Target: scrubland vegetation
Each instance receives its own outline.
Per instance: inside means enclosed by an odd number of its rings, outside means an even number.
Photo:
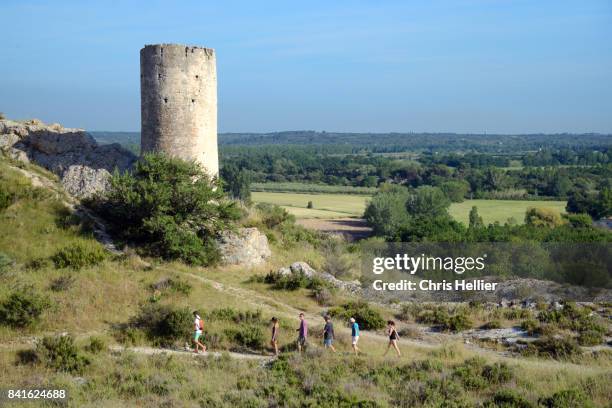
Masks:
[[[241,207],[240,215],[227,217],[228,226],[257,226],[269,238],[274,255],[270,263],[252,269],[216,265],[212,257],[201,263],[165,251],[183,243],[184,236],[171,234],[173,224],[182,225],[182,210],[176,207],[152,214],[164,218],[164,229],[148,229],[161,224],[141,208],[139,199],[126,191],[149,192],[147,182],[137,177],[115,184],[117,201],[129,196],[124,214],[138,210],[147,224],[130,223],[125,230],[139,233],[120,236],[128,247],[122,255],[110,255],[93,237],[90,224],[74,217],[66,206],[67,197],[48,187],[36,187],[7,159],[0,160],[0,190],[6,204],[0,209],[0,371],[0,387],[59,388],[68,390],[68,406],[198,406],[375,407],[420,406],[546,407],[603,406],[609,403],[612,361],[609,351],[586,349],[582,346],[603,345],[603,337],[609,334],[609,305],[595,305],[605,313],[569,303],[560,311],[545,304],[531,311],[508,309],[488,309],[483,305],[409,305],[397,306],[372,304],[339,291],[321,281],[300,276],[280,277],[274,271],[295,261],[305,261],[342,279],[353,279],[356,245],[336,244],[327,237],[295,225],[295,218],[279,207],[267,204]],[[477,327],[509,327],[517,325],[540,335],[536,341],[508,351],[508,356],[463,344],[458,334]],[[146,354],[136,347],[182,349],[192,334],[192,310],[198,310],[205,322],[203,340],[212,351],[222,352],[220,357],[196,356],[192,353]],[[244,359],[231,357],[227,351],[269,356],[269,322],[272,315],[280,318],[280,359]],[[401,335],[402,358],[381,357],[388,341],[381,329],[390,318],[397,318]],[[338,354],[326,353],[319,345],[323,313],[331,314],[336,327]],[[311,339],[304,355],[295,353],[295,332],[298,312],[305,312],[310,323]],[[350,355],[350,333],[345,320],[356,316],[362,328],[361,356]],[[444,342],[432,344],[415,339],[408,329],[417,324],[448,336]],[[197,194],[178,187],[169,189],[163,181],[156,186],[170,193]],[[203,246],[214,229],[203,229],[195,233]],[[142,231],[158,234],[145,241],[162,245],[142,245]],[[24,169],[49,177],[33,166]]]

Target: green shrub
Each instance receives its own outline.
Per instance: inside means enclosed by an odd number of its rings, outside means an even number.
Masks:
[[[171,292],[184,294],[185,295],[189,295],[193,289],[192,285],[185,281],[179,278],[167,278],[151,285],[151,289],[155,290],[166,291],[166,290]]]
[[[107,349],[107,346],[106,342],[103,338],[95,336],[91,336],[89,340],[89,343],[86,348],[88,351],[94,354],[97,354]]]
[[[567,337],[562,338],[550,337],[543,337],[528,344],[526,348],[523,350],[523,354],[540,356],[553,358],[556,359],[567,359],[581,354],[582,352],[580,348],[574,339]]]
[[[103,248],[97,245],[89,247],[81,243],[77,243],[72,245],[62,248],[55,253],[51,258],[57,268],[71,268],[77,270],[86,267],[98,265],[106,259],[106,253]]]
[[[52,281],[49,287],[52,291],[57,292],[66,291],[72,287],[76,280],[75,276],[69,275],[65,275],[57,278]]]
[[[491,320],[483,325],[481,328],[485,330],[499,329],[501,328],[501,324],[499,320]]]
[[[242,323],[255,324],[268,324],[263,319],[261,310],[251,311],[250,310],[244,311],[239,311],[230,307],[214,309],[206,314],[207,318],[211,320],[231,321],[238,324]]]
[[[523,321],[520,326],[522,330],[526,331],[529,335],[533,335],[538,327],[539,327],[539,323],[535,320],[533,319],[530,319]]]
[[[514,308],[512,309],[508,309],[503,312],[504,317],[508,320],[512,320],[527,319],[532,318],[532,314],[530,310],[526,309],[520,309]]]
[[[38,344],[36,351],[39,357],[40,361],[44,363],[47,367],[60,371],[75,373],[80,373],[90,362],[88,359],[80,354],[71,336],[67,335],[66,336],[44,337],[41,343]]]
[[[273,287],[275,289],[282,290],[286,290],[293,291],[298,289],[307,287],[309,283],[309,280],[304,273],[292,273],[290,274],[281,276],[274,282]]]
[[[384,328],[386,324],[385,320],[382,317],[379,312],[371,308],[368,303],[361,301],[352,301],[340,306],[332,308],[329,311],[330,316],[346,320],[350,319],[350,317],[354,317],[362,330],[378,330]]]
[[[473,323],[465,313],[460,312],[453,315],[448,319],[448,323],[442,325],[442,329],[447,331],[458,332],[472,328]]]
[[[539,404],[547,408],[575,408],[573,407],[590,408],[595,406],[586,395],[582,391],[575,389],[566,389],[558,392],[549,397],[539,399]]]
[[[482,375],[491,384],[502,384],[507,382],[511,380],[514,376],[513,371],[510,366],[503,362],[499,363],[495,363],[487,365],[483,368]]]
[[[535,406],[527,400],[517,392],[513,390],[509,389],[504,389],[496,392],[491,400],[487,401],[483,406],[485,408],[532,408]]]
[[[7,255],[1,252],[0,253],[0,274],[6,271],[10,266],[14,264],[14,261]]]
[[[578,343],[582,346],[595,346],[604,343],[604,338],[601,332],[596,330],[587,330],[579,333],[578,339]]]
[[[138,161],[131,173],[127,172],[123,174],[115,173],[111,178],[109,191],[104,196],[93,199],[89,203],[106,221],[112,233],[122,240],[141,245],[141,250],[151,255],[169,259],[179,259],[191,264],[206,265],[215,263],[220,257],[215,239],[218,232],[229,228],[233,222],[240,217],[241,213],[235,202],[226,199],[221,188],[216,188],[216,182],[212,181],[199,164],[168,157],[162,154],[147,154]]]
[[[13,292],[6,299],[0,303],[0,323],[14,327],[27,327],[37,322],[44,311],[49,308],[50,303],[47,297],[40,295],[31,288],[24,288]]]
[[[497,385],[506,383],[514,378],[513,370],[505,363],[499,363],[487,364],[483,358],[479,357],[475,357],[464,361],[462,364],[455,366],[453,375],[458,378],[466,389],[477,390],[483,389],[490,385]]]
[[[192,313],[186,308],[174,308],[170,306],[155,304],[147,304],[141,308],[138,315],[131,319],[130,326],[136,328],[143,330],[148,337],[157,344],[165,345],[169,345],[179,340],[187,340],[191,335],[192,331],[193,317]]]
[[[7,208],[14,203],[15,199],[15,195],[12,193],[2,188],[1,190],[0,188],[0,211],[2,211]]]
[[[487,380],[482,375],[485,363],[484,359],[480,357],[475,357],[464,361],[461,365],[459,365],[454,368],[453,375],[458,378],[466,389],[473,390],[479,390],[485,388],[487,385]]]
[[[266,341],[262,327],[251,324],[241,324],[234,328],[228,329],[224,332],[229,339],[235,342],[242,347],[254,350],[260,350],[264,348]]]
[[[44,258],[37,258],[33,259],[26,263],[26,268],[30,270],[38,270],[46,268],[51,266],[52,262],[49,258],[48,258],[42,257]]]
[[[320,287],[322,288],[313,289],[313,296],[315,299],[318,305],[323,306],[328,306],[332,305],[333,301],[333,295],[331,291],[327,288],[325,287]]]
[[[255,206],[259,213],[263,224],[268,228],[272,229],[279,226],[284,223],[288,221],[294,221],[295,217],[288,213],[286,210],[279,206],[266,203],[260,203]]]

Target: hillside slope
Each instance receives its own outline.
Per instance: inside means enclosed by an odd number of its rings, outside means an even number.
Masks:
[[[465,345],[461,336],[443,334],[420,336],[407,330],[401,339],[402,358],[382,357],[388,341],[381,330],[363,330],[360,345],[363,353],[359,358],[350,354],[350,332],[339,316],[336,320],[338,354],[331,355],[320,348],[321,314],[330,308],[319,304],[307,286],[292,291],[275,289],[263,279],[264,274],[295,261],[306,261],[318,268],[323,261],[320,252],[306,242],[274,246],[271,261],[257,268],[227,267],[203,268],[142,258],[129,249],[121,255],[109,254],[93,236],[90,224],[71,213],[72,200],[63,194],[54,176],[40,168],[0,158],[0,188],[7,204],[0,208],[0,251],[2,257],[0,300],[6,310],[7,300],[16,292],[45,299],[40,317],[31,325],[0,324],[0,387],[57,388],[68,390],[68,406],[321,406],[466,406],[509,399],[534,404],[541,398],[572,398],[579,403],[589,400],[602,407],[612,398],[610,352],[589,353],[564,361],[509,357],[496,351]],[[180,351],[190,335],[189,312],[196,309],[205,317],[204,343],[222,356],[193,358],[194,353],[161,353],[165,347]],[[304,312],[310,323],[311,345],[302,357],[293,351],[298,312]],[[281,320],[281,358],[272,360],[267,349],[268,321],[274,315]],[[378,305],[372,308],[386,318],[392,318],[398,309]],[[354,298],[339,291],[329,302],[339,306]],[[41,338],[55,339],[64,332],[70,340],[57,347]],[[265,359],[241,359],[240,355],[261,354]],[[61,361],[52,357],[52,350],[66,357]],[[84,265],[76,267],[74,259],[85,259]],[[187,328],[172,323],[183,322],[187,312]]]

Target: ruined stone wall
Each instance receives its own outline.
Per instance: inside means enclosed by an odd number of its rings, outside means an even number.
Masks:
[[[160,151],[180,158],[199,161],[211,176],[218,176],[217,117],[217,83],[215,54],[213,49],[172,44],[145,45],[140,51],[141,75],[141,152]]]

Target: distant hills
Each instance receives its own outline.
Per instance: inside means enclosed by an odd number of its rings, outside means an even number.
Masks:
[[[508,153],[519,151],[533,151],[545,147],[549,149],[560,149],[574,147],[601,149],[612,146],[612,135],[591,133],[579,134],[528,134],[520,135],[486,134],[428,133],[346,133],[307,131],[285,131],[269,133],[219,133],[219,142],[221,146],[297,145],[322,145],[349,146],[355,150],[366,150],[372,152],[398,152],[416,150],[459,151],[463,150],[487,152]],[[140,132],[114,132],[96,131],[90,132],[99,143],[119,143],[123,145],[140,145]]]

